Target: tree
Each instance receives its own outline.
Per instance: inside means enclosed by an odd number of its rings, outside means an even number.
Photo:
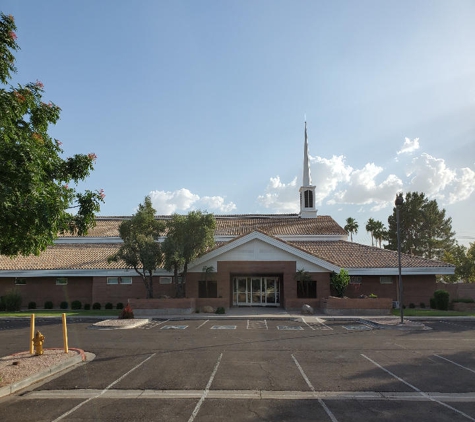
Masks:
[[[357,234],[358,232],[358,228],[359,228],[358,224],[355,219],[354,219],[350,217],[346,219],[346,223],[348,223],[344,226],[344,230],[348,233],[350,234],[350,239],[352,243],[353,241],[353,234]]]
[[[348,285],[350,281],[350,277],[347,270],[341,268],[339,273],[338,274],[334,272],[331,274],[330,278],[330,282],[331,286],[335,291],[337,297],[344,297],[344,294]]]
[[[137,212],[130,220],[126,220],[121,223],[119,227],[119,232],[120,236],[124,242],[116,253],[107,259],[110,262],[115,262],[122,261],[129,267],[133,268],[142,279],[146,290],[146,298],[153,298],[153,272],[160,267],[163,261],[163,256],[160,244],[158,240],[160,236],[164,231],[165,227],[164,223],[155,219],[155,210],[152,206],[150,197],[147,196],[143,204],[140,204]]]
[[[374,221],[374,220],[372,236],[373,235],[374,237],[376,242],[376,246],[379,244],[380,249],[382,246],[382,241],[386,239],[388,235],[388,231],[387,230],[384,226],[383,222],[382,222],[378,220]]]
[[[202,271],[203,275],[203,279],[205,287],[205,297],[210,297],[210,291],[208,283],[208,279],[209,275],[215,272],[215,270],[213,266],[203,266]]]
[[[164,265],[166,270],[174,272],[174,278],[176,285],[176,297],[185,297],[186,276],[188,269],[188,265],[194,260],[214,246],[214,231],[216,226],[216,222],[214,216],[200,211],[192,211],[185,216],[173,214],[171,219],[167,225],[167,236],[163,243],[162,247],[164,254]],[[177,280],[179,275],[181,275],[181,281]]]
[[[373,218],[369,218],[366,225],[366,231],[370,233],[371,234],[372,246],[374,246],[374,231],[376,230],[377,226],[376,227],[376,222]]]
[[[296,271],[295,278],[297,282],[297,296],[303,298],[308,298],[309,296],[309,284],[311,280],[311,278],[310,273],[302,268],[302,269]]]
[[[86,155],[80,154],[67,158],[62,158],[61,142],[48,136],[48,126],[56,123],[60,116],[60,108],[52,102],[44,103],[42,99],[44,88],[40,81],[14,87],[7,83],[16,71],[14,54],[19,48],[16,42],[16,27],[13,17],[0,13],[0,118],[0,254],[12,256],[38,254],[54,241],[58,235],[66,232],[83,235],[96,224],[94,214],[99,211],[104,195],[102,190],[94,192],[87,190],[81,193],[69,185],[84,180],[92,171],[96,156],[92,153]]]
[[[436,200],[428,200],[424,193],[412,192],[406,193],[404,204],[400,206],[400,228],[401,252],[420,256],[431,259],[441,259],[445,251],[449,250],[455,245],[454,233],[452,230],[452,219],[446,216],[445,209],[439,210]],[[397,232],[396,209],[394,206],[392,215],[388,217],[388,243],[385,247],[392,250],[397,250]]]
[[[454,247],[449,250],[444,251],[442,259],[445,262],[452,264],[456,266],[454,275],[444,276],[444,280],[451,282],[463,281],[469,283],[475,283],[475,243],[471,243],[468,249],[464,245],[455,244]]]

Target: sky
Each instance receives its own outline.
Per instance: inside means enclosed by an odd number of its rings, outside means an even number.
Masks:
[[[61,0],[2,0],[1,12],[15,16],[19,46],[14,83],[41,81],[45,87],[45,102],[51,101],[63,108],[60,121],[48,132],[63,143],[64,156],[93,152],[98,156],[94,171],[78,189],[104,190],[106,197],[99,216],[131,216],[148,194],[158,214],[185,213],[197,209],[216,214],[299,213],[299,188],[302,183],[305,120],[307,120],[311,175],[316,191],[318,215],[331,215],[342,227],[349,216],[360,224],[355,242],[372,244],[364,225],[370,217],[387,224],[397,192],[423,192],[445,209],[460,244],[475,242],[475,4],[472,0],[376,0],[372,1],[264,0],[148,0],[134,1],[112,0],[69,2]]]

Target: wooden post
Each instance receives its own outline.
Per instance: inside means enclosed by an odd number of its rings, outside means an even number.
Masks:
[[[62,315],[62,324],[63,336],[64,352],[67,353],[68,353],[68,341],[67,330],[66,319],[66,315],[64,312]]]
[[[30,354],[34,354],[34,345],[33,340],[35,333],[35,314],[31,314],[30,323],[30,331],[29,350]]]

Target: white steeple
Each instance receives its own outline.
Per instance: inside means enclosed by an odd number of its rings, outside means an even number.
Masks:
[[[300,218],[316,218],[317,214],[317,211],[315,207],[315,189],[316,187],[312,185],[310,171],[309,163],[308,144],[307,127],[307,123],[305,121],[304,146],[303,176],[303,182],[302,186],[299,191],[300,193]]]

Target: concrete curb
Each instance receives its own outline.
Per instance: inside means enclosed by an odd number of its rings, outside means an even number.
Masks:
[[[92,361],[95,357],[94,353],[85,352],[81,349],[73,348],[69,348],[72,350],[78,351],[78,355],[63,361],[58,364],[25,378],[17,382],[4,387],[0,388],[0,397],[8,396],[18,391],[30,386],[35,383],[43,380],[75,365],[79,363]]]

